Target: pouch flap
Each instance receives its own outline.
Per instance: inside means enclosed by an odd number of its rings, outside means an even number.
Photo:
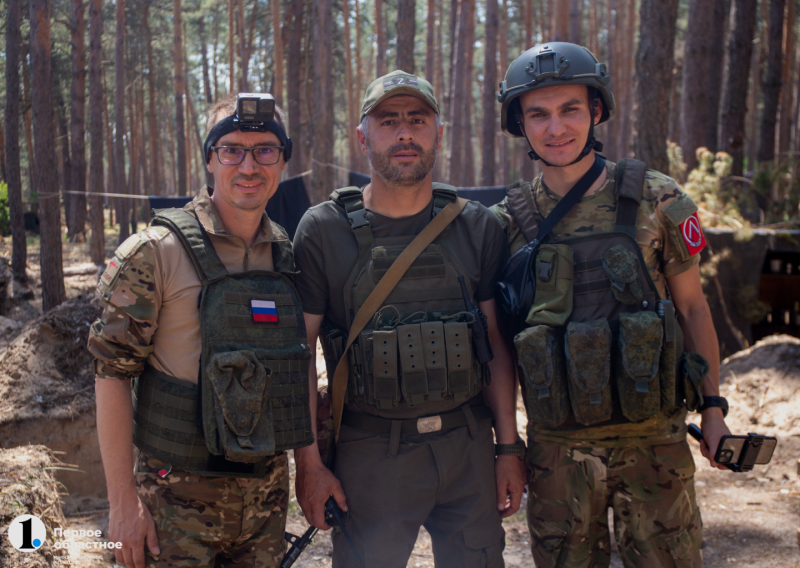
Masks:
[[[227,425],[237,437],[246,438],[253,433],[261,415],[264,394],[267,390],[268,374],[253,352],[247,350],[218,353],[212,357],[207,368],[207,374],[216,394]],[[241,447],[248,447],[244,443]]]
[[[621,245],[617,245],[607,250],[603,257],[603,267],[605,271],[611,279],[614,287],[620,290],[624,289],[624,284],[630,283],[636,280],[639,270],[639,265],[638,260],[633,253]]]
[[[622,365],[626,376],[635,382],[637,392],[648,393],[648,383],[658,376],[660,356],[663,338],[663,329],[661,320],[655,312],[641,312],[620,314],[620,345]]]
[[[544,325],[527,328],[514,337],[515,350],[518,355],[518,363],[527,384],[531,387],[538,390],[538,399],[550,397],[550,389],[554,375],[553,353],[557,346],[555,329]]]
[[[577,386],[584,392],[590,395],[592,404],[600,403],[601,391],[607,386],[610,379],[610,352],[612,336],[607,320],[601,319],[590,322],[582,323],[572,322],[568,324],[565,339],[565,353],[570,370],[570,374]]]

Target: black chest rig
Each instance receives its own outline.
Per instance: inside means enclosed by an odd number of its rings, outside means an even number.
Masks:
[[[480,364],[474,354],[468,319],[458,276],[465,273],[444,230],[413,263],[349,351],[348,401],[364,401],[380,410],[401,407],[423,407],[427,402],[450,401],[462,403],[475,396],[489,379],[488,368]],[[352,187],[335,191],[331,198],[345,210],[359,247],[359,259],[352,269],[345,284],[343,301],[349,318],[348,325],[391,265],[416,235],[375,239],[367,219],[361,189]],[[339,330],[325,322],[320,335],[330,378],[342,354],[349,330]],[[457,197],[456,189],[439,183],[434,185],[434,216]],[[469,295],[473,293],[467,280]]]
[[[173,377],[149,367],[134,382],[134,444],[153,457],[198,474],[225,477],[263,477],[268,458],[279,452],[313,444],[309,406],[308,367],[312,358],[307,339],[301,306],[292,282],[293,258],[290,245],[284,241],[273,244],[275,272],[256,270],[231,275],[217,255],[205,230],[193,214],[177,209],[167,209],[156,213],[152,224],[166,226],[174,231],[189,254],[202,284],[198,305],[200,312],[202,350],[198,386]]]
[[[549,428],[577,428],[585,426],[643,421],[696,396],[705,373],[690,365],[688,376],[684,369],[683,337],[671,300],[660,297],[645,264],[641,249],[636,240],[636,221],[644,184],[645,165],[641,162],[626,159],[618,165],[616,185],[617,204],[615,230],[556,241],[548,237],[538,250],[534,264],[536,292],[525,321],[526,327],[513,338],[526,406],[531,421]],[[526,238],[531,241],[537,236],[539,222],[530,208],[533,199],[531,183],[523,183],[508,189],[508,206]]]

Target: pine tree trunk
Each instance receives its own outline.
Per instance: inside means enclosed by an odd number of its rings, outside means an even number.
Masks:
[[[228,92],[231,93],[235,92],[235,58],[234,35],[234,0],[228,0],[228,30],[229,34],[228,49],[229,71],[229,85]]]
[[[469,120],[469,112],[468,99],[470,95],[469,86],[471,85],[470,54],[469,48],[474,40],[474,26],[475,0],[459,0],[458,20],[456,32],[455,61],[453,88],[450,118],[451,128],[451,150],[449,168],[451,183],[459,187],[463,187],[469,184],[466,157],[466,145],[470,143],[471,127]]]
[[[720,110],[722,94],[724,90],[723,79],[723,57],[712,61],[709,71],[709,83],[711,87],[709,94],[707,131],[704,144],[710,151],[715,152],[719,149],[718,140]],[[725,39],[730,18],[731,0],[714,0],[714,12],[712,24],[712,38],[711,43],[715,49],[715,54],[720,52],[719,46],[725,45]]]
[[[214,102],[212,96],[209,72],[209,64],[207,54],[207,43],[205,35],[205,19],[202,12],[198,19],[198,37],[200,45],[203,82],[203,84],[206,102],[210,105]],[[144,10],[148,9],[148,5],[145,5]],[[148,51],[150,51],[150,47],[148,43]]]
[[[521,7],[524,7],[524,15],[522,16],[524,21],[525,37],[523,43],[523,48],[527,49],[533,46],[534,40],[533,41],[534,31],[534,11],[533,0],[525,0],[521,3]]]
[[[636,57],[636,95],[639,103],[635,118],[636,128],[636,135],[634,139],[634,154],[636,158],[645,162],[648,168],[667,173],[669,169],[666,147],[669,126],[670,94],[674,61],[674,45],[678,0],[642,0],[640,6],[640,37]]]
[[[793,90],[792,71],[795,55],[795,36],[794,32],[795,16],[795,5],[794,1],[788,1],[786,9],[786,19],[784,27],[785,38],[784,55],[784,63],[782,77],[783,83],[781,91],[780,116],[778,142],[779,151],[783,157],[789,150],[789,145],[791,137],[792,121],[792,108]]]
[[[730,32],[728,44],[728,70],[722,107],[721,128],[721,149],[733,157],[732,175],[742,175],[745,144],[745,124],[747,113],[747,98],[753,47],[753,42],[756,26],[757,0],[734,0],[733,26]]]
[[[582,44],[583,9],[583,0],[569,0],[569,40],[571,43]]]
[[[356,109],[356,95],[353,75],[351,47],[349,0],[343,0],[342,7],[343,29],[345,53],[345,91],[347,106],[347,121],[345,131],[347,136],[348,148],[349,167],[351,171],[357,171],[358,167],[358,157],[359,153],[356,131],[358,115]]]
[[[632,64],[635,56],[634,51],[634,33],[626,33],[624,37],[624,56],[620,59],[624,66],[623,76],[624,80],[624,88],[625,108],[621,117],[620,140],[620,157],[629,157],[631,150],[631,135],[632,127],[631,120],[634,110],[634,103],[633,82],[634,70]],[[626,8],[625,15],[626,19],[625,30],[634,30],[636,26],[636,0],[625,0]]]
[[[20,116],[20,79],[19,75],[21,36],[21,13],[20,0],[9,0],[7,4],[6,33],[5,85],[6,89],[5,120],[6,137],[5,142],[6,169],[8,188],[9,210],[12,239],[12,257],[11,267],[16,279],[26,280],[25,272],[27,259],[27,251],[24,224],[24,213],[22,199],[19,134]]]
[[[73,196],[71,192],[71,181],[72,177],[71,168],[69,133],[66,117],[67,113],[61,91],[54,82],[53,91],[55,100],[53,132],[58,132],[58,137],[56,140],[56,150],[61,156],[60,168],[58,172],[58,182],[64,206],[64,216],[68,233],[72,223],[70,202]],[[59,203],[59,211],[61,206]]]
[[[176,126],[177,154],[177,192],[179,196],[187,195],[186,156],[186,129],[184,119],[184,107],[183,103],[184,85],[184,79],[182,65],[182,12],[181,0],[173,0],[173,54],[174,76],[174,102]]]
[[[89,74],[90,153],[89,178],[89,192],[94,194],[104,192],[103,135],[103,111],[104,105],[102,79],[102,35],[103,31],[102,8],[102,0],[91,0],[89,5],[90,25]],[[90,258],[97,266],[105,263],[104,217],[103,198],[98,196],[91,196],[89,200],[91,237],[90,242]]]
[[[86,187],[85,130],[85,88],[86,78],[84,38],[85,30],[85,4],[80,0],[72,0],[72,70],[70,131],[72,163],[71,168],[72,179],[70,184],[74,191],[85,193]],[[85,232],[86,216],[86,195],[72,195],[70,201],[72,223],[69,227],[68,237],[75,239],[78,235],[84,236]]]
[[[426,54],[425,77],[433,86],[435,83],[435,58],[436,50],[435,37],[436,15],[436,0],[428,0],[427,5],[426,34]],[[437,91],[437,96],[440,96]]]
[[[332,107],[330,103],[330,95],[332,91],[332,59],[331,50],[322,47],[314,52],[313,63],[313,86],[311,119],[313,147],[313,166],[312,189],[313,203],[320,203],[326,199],[334,172],[330,166],[333,162],[334,137]],[[314,13],[312,18],[313,26],[313,42],[315,46],[330,46],[332,41],[332,0],[313,0]]]
[[[26,148],[29,165],[28,172],[30,193],[38,191],[36,187],[33,172],[36,166],[33,144],[33,133],[31,119],[32,108],[30,78],[30,66],[28,62],[30,49],[29,43],[24,45],[22,60],[23,80],[23,87],[24,91],[23,98],[24,104],[23,119],[26,138]]]
[[[125,165],[125,150],[124,146],[125,124],[125,59],[124,55],[125,43],[125,0],[116,0],[116,34],[115,57],[115,145],[114,149],[116,166],[115,171],[115,193],[127,193],[127,188]],[[117,209],[120,230],[119,239],[119,245],[130,236],[128,221],[130,214],[130,200],[126,198],[119,198]]]
[[[304,11],[304,0],[292,0],[292,31],[289,42],[288,65],[290,72],[287,76],[288,114],[288,125],[292,138],[299,141],[293,149],[294,154],[288,165],[288,176],[295,176],[304,172],[304,149],[303,142],[306,138],[305,129],[302,123],[302,107],[301,103],[303,87],[301,68],[302,62],[303,19]]]
[[[386,46],[385,31],[383,19],[383,0],[375,0],[375,9],[374,26],[376,37],[377,51],[375,61],[376,66],[375,77],[380,77],[386,74]]]
[[[589,20],[589,28],[590,30],[587,44],[591,52],[599,57],[598,40],[597,38],[599,29],[598,22],[598,11],[597,0],[591,0]]]
[[[150,155],[151,183],[151,190],[154,195],[163,195],[160,163],[162,158],[160,154],[159,145],[159,137],[156,131],[157,103],[155,96],[155,76],[156,72],[153,55],[152,44],[152,33],[149,23],[149,4],[144,4],[143,8],[144,12],[143,17],[147,47],[148,85],[148,92],[149,110],[147,114],[148,118],[148,142]]]
[[[500,11],[500,29],[498,46],[499,50],[499,76],[503,78],[508,67],[508,48],[509,20],[507,4],[507,0],[502,0],[502,8]],[[497,183],[503,185],[508,185],[510,182],[509,139],[504,135],[500,135],[500,160],[499,158],[500,169],[497,176]],[[499,131],[499,124],[496,130]]]
[[[415,27],[415,0],[397,0],[397,13],[396,30],[397,36],[396,59],[396,68],[405,71],[410,74],[415,74],[414,49]]]
[[[50,8],[48,0],[29,0],[30,12],[30,53],[33,81],[32,106],[36,158],[39,164],[51,163],[56,153],[53,134],[53,112],[51,66],[50,54],[51,46],[50,21]],[[43,310],[48,311],[62,303],[66,297],[63,277],[62,262],[61,227],[57,172],[55,167],[36,168],[34,174],[39,195],[41,233],[40,256]]]
[[[499,27],[499,12],[497,0],[486,0],[485,36],[484,57],[483,112],[483,141],[482,148],[483,156],[481,174],[481,186],[494,186],[496,165],[495,150],[497,111],[497,101],[495,89],[497,84],[497,43]]]
[[[572,0],[558,0],[555,4],[554,25],[554,33],[551,41],[570,41],[569,37],[570,17],[570,4]]]
[[[783,54],[783,25],[785,5],[785,0],[772,0],[770,5],[768,46],[767,75],[763,85],[764,101],[758,155],[758,159],[762,166],[766,166],[768,162],[772,162],[775,156],[775,134],[778,109],[782,84]]]
[[[284,61],[283,46],[283,40],[281,32],[281,0],[271,0],[272,8],[273,41],[274,73],[274,86],[273,95],[278,105],[283,107],[284,74],[283,65]]]
[[[617,50],[618,36],[614,18],[612,13],[616,10],[619,4],[619,0],[608,0],[607,9],[607,19],[606,24],[607,34],[606,57],[608,72],[611,77],[611,85],[618,85],[618,63],[616,55]],[[616,131],[615,126],[618,123],[616,119],[603,126],[604,130],[603,135],[604,149],[603,153],[613,160],[617,159]],[[619,114],[619,108],[617,112]]]

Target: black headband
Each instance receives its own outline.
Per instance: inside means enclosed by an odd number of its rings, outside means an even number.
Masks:
[[[207,137],[204,144],[204,150],[207,163],[210,159],[210,155],[211,147],[224,136],[228,134],[242,129],[240,124],[234,120],[235,115],[230,115],[219,122],[212,128]],[[245,131],[250,131],[271,132],[277,136],[281,144],[285,147],[284,154],[284,158],[287,163],[291,159],[292,145],[291,139],[287,136],[285,131],[278,122],[274,120],[267,122],[257,130],[250,126],[245,127]]]

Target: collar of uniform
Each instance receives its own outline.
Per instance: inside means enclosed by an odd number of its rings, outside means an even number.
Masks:
[[[195,212],[198,219],[208,233],[220,236],[234,236],[226,230],[221,218],[218,210],[212,201],[208,186],[206,185],[200,190],[195,198],[186,205],[185,209]],[[287,240],[287,238],[268,217],[265,210],[262,216],[261,230],[254,244],[265,242],[273,242]]]
[[[607,179],[603,186],[592,194],[581,198],[581,202],[590,200],[604,191],[611,185],[613,187],[615,183],[616,164],[606,159]],[[545,183],[543,177],[543,173],[540,173],[534,180],[532,184],[532,192],[534,196],[542,192],[550,199],[554,201],[559,201],[562,197],[554,193]]]

